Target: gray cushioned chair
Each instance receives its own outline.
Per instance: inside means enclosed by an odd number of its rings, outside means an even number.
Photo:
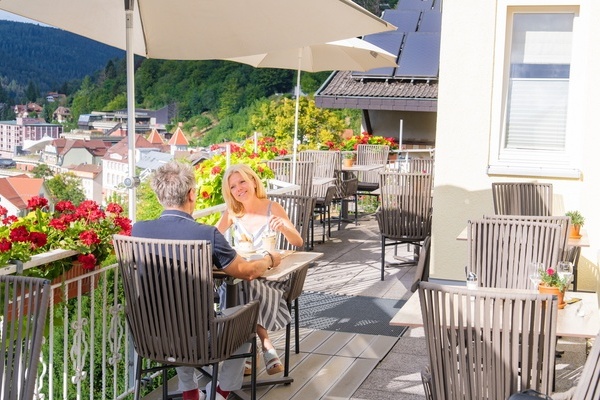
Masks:
[[[251,357],[253,366],[251,380],[251,398],[256,399],[256,330],[259,304],[256,300],[242,306],[234,307],[235,311],[225,317],[215,314],[214,299],[212,251],[208,241],[146,239],[115,235],[114,244],[125,295],[125,313],[137,355],[135,370],[135,400],[139,398],[142,373],[151,372],[175,366],[189,366],[193,367],[212,366],[212,385],[216,388],[218,378],[219,362],[232,358],[242,358]],[[142,359],[152,360],[163,365],[142,370]],[[233,355],[235,351],[246,342],[251,344],[251,352]],[[163,398],[167,398],[166,385],[163,385]],[[211,400],[215,399],[216,391],[213,391]]]

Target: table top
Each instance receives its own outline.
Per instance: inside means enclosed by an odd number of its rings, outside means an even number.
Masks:
[[[386,164],[377,164],[361,165],[355,164],[351,166],[342,166],[342,171],[353,171],[358,172],[363,171],[371,171],[384,168]]]
[[[289,274],[323,256],[323,253],[315,252],[309,252],[289,250],[281,250],[282,260],[280,265],[270,270],[265,271],[261,278],[272,281],[278,281],[288,276]],[[218,278],[231,278],[222,269],[213,268],[213,277]],[[232,283],[236,283],[242,280],[235,277]],[[245,257],[248,259],[252,259],[255,254]]]
[[[282,255],[283,257],[280,265],[272,269],[265,272],[262,277],[267,280],[276,281],[280,280],[296,270],[306,265],[323,256],[323,253],[316,252],[294,251],[284,251]]]
[[[582,303],[583,316],[578,316],[578,309],[580,302],[576,302],[571,304],[567,304],[564,309],[559,309],[557,315],[557,325],[556,336],[572,337],[591,338],[596,336],[600,330],[600,314],[598,306],[598,296],[596,293],[580,292],[567,292],[565,298],[566,302],[571,298],[580,298]],[[397,326],[422,327],[423,325],[419,295],[416,291],[390,321],[390,325]]]
[[[585,247],[590,247],[589,238],[586,230],[582,229],[580,230],[581,238],[576,238],[568,237],[568,246]],[[460,240],[465,241],[467,240],[467,231],[468,227],[465,227],[459,234],[456,238],[456,240]]]
[[[335,181],[336,178],[332,177],[313,177],[312,184],[315,186],[323,185],[328,184]]]

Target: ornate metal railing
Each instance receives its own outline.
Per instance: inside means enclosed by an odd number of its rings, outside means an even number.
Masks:
[[[37,379],[35,399],[45,400],[64,399],[120,399],[128,397],[132,392],[133,383],[132,354],[127,336],[122,290],[116,264],[79,275],[75,267],[62,278],[53,281],[49,312]],[[74,252],[58,250],[47,254],[38,255],[31,261],[22,265],[10,265],[0,268],[0,274],[20,272],[43,264],[72,256]]]

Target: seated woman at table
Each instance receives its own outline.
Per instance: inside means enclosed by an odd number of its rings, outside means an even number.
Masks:
[[[217,225],[218,230],[223,234],[232,226],[234,246],[243,241],[251,241],[255,249],[263,246],[263,236],[270,231],[282,233],[291,245],[299,247],[303,245],[303,239],[292,223],[281,205],[268,199],[264,185],[256,173],[248,165],[239,164],[228,167],[223,177],[222,192],[227,208]],[[269,337],[268,331],[278,330],[286,326],[290,322],[291,317],[284,298],[287,282],[267,281],[263,279],[248,281],[242,281],[249,300],[259,299],[260,303],[260,311],[258,319],[257,333],[260,338],[267,372],[270,375],[283,371],[283,366]]]

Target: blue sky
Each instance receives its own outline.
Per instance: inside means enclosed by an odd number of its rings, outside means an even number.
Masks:
[[[13,21],[22,22],[37,23],[37,22],[9,13],[4,11],[0,11],[0,20],[9,20]]]

